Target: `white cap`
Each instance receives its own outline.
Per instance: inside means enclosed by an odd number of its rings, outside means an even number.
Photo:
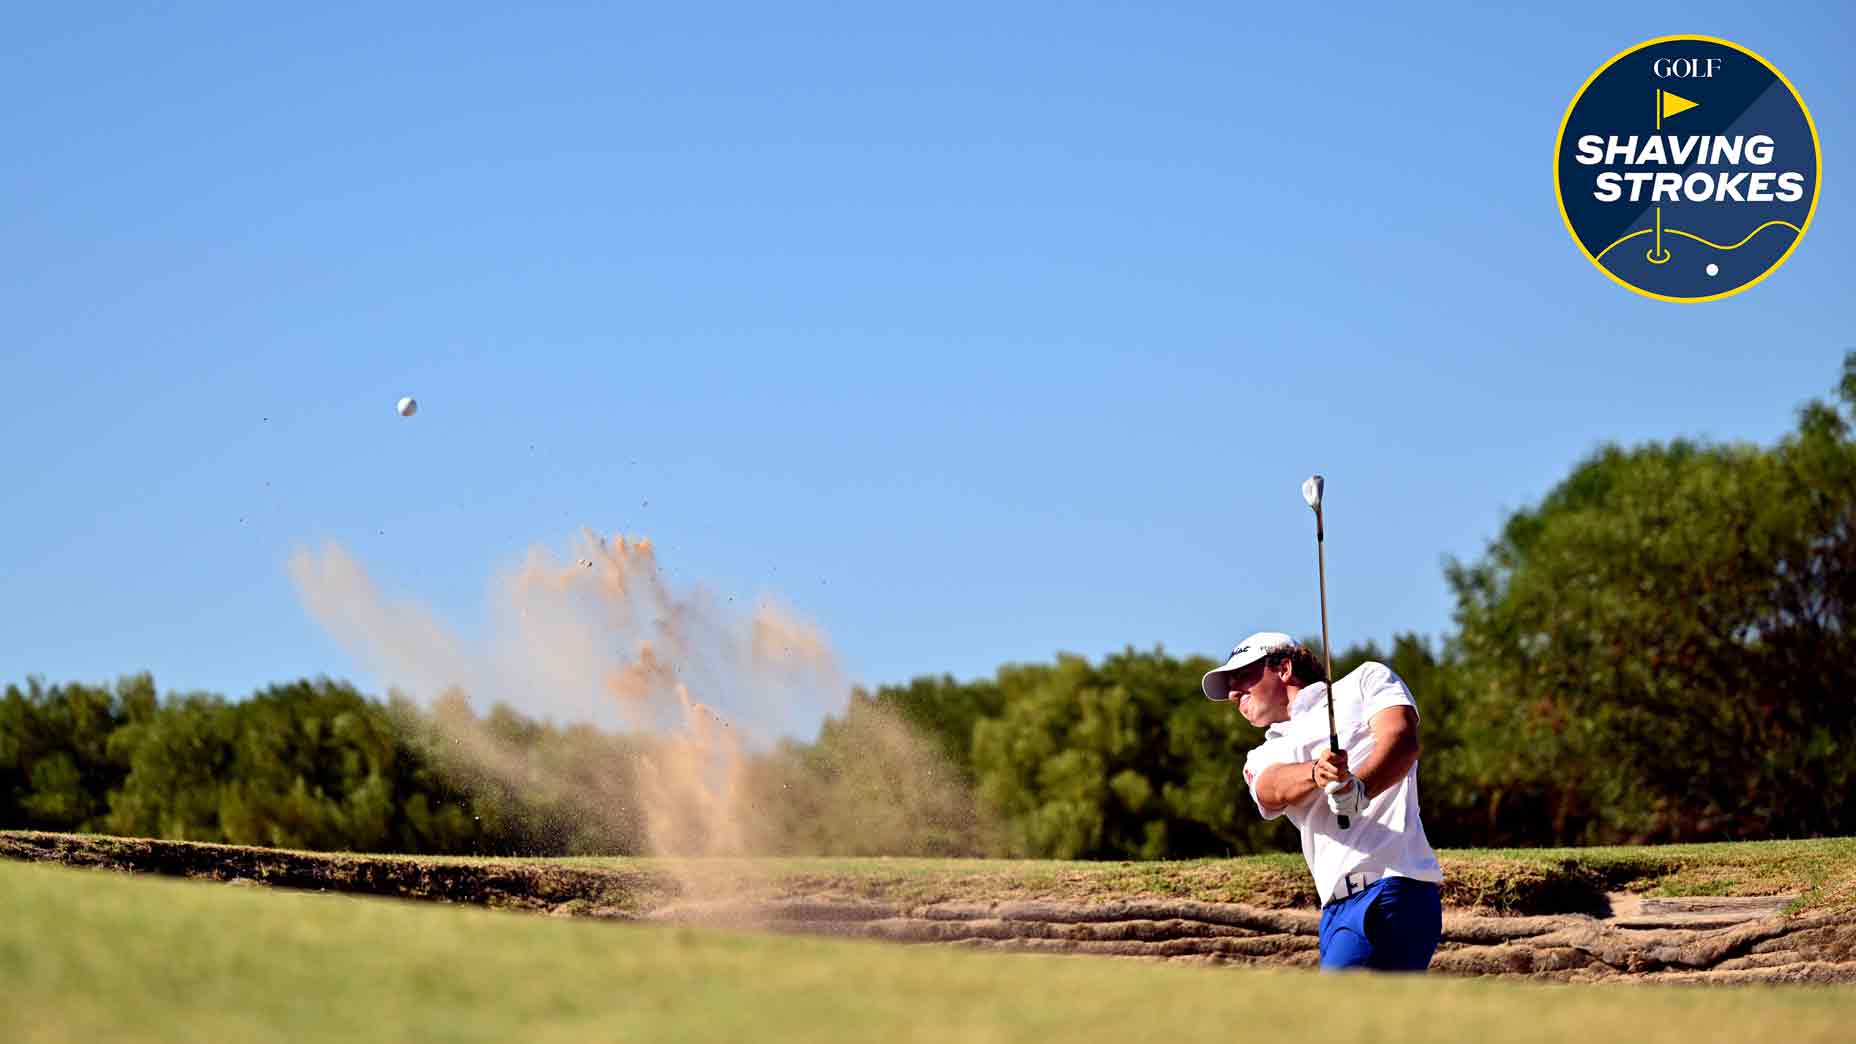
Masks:
[[[1228,701],[1228,684],[1222,676],[1261,660],[1272,651],[1284,648],[1300,648],[1300,643],[1286,633],[1276,632],[1259,632],[1246,638],[1236,646],[1224,664],[1206,673],[1202,679],[1202,690],[1207,698],[1214,701]]]

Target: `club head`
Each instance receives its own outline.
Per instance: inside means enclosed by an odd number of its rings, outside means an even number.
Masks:
[[[1312,509],[1319,512],[1321,508],[1324,489],[1324,477],[1318,474],[1308,478],[1302,485],[1302,495],[1307,505]]]

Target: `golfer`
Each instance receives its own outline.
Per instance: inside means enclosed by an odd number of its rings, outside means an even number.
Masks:
[[[1225,663],[1202,677],[1203,694],[1215,701],[1234,700],[1247,721],[1266,729],[1265,742],[1248,753],[1243,773],[1251,795],[1266,820],[1287,814],[1301,833],[1302,850],[1322,903],[1319,942],[1321,968],[1421,972],[1428,967],[1441,935],[1440,868],[1420,821],[1418,794],[1419,723],[1415,702],[1405,683],[1384,664],[1369,661],[1333,685],[1334,722],[1341,749],[1330,752],[1324,671],[1312,653],[1286,634],[1265,631],[1244,639]],[[1342,815],[1351,820],[1348,830],[1338,824]]]

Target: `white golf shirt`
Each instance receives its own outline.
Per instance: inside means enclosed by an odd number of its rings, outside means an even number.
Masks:
[[[1244,773],[1252,797],[1265,819],[1287,813],[1301,834],[1303,854],[1324,903],[1347,895],[1382,877],[1399,876],[1440,883],[1444,880],[1436,857],[1420,821],[1416,762],[1401,782],[1375,796],[1360,813],[1350,816],[1351,829],[1342,830],[1320,791],[1313,800],[1272,813],[1257,796],[1256,781],[1268,766],[1313,761],[1329,748],[1325,683],[1317,683],[1301,690],[1290,707],[1291,718],[1268,728],[1264,743],[1248,752]],[[1417,707],[1406,684],[1384,664],[1369,661],[1334,685],[1335,728],[1351,769],[1364,765],[1375,748],[1369,722],[1376,713],[1397,706]]]

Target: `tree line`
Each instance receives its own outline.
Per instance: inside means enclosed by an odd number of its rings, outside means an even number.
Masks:
[[[1856,833],[1856,807],[1841,798],[1856,781],[1856,641],[1848,611],[1856,594],[1856,352],[1850,355],[1831,402],[1807,402],[1794,429],[1771,447],[1683,440],[1596,450],[1536,505],[1514,512],[1481,556],[1444,567],[1456,600],[1455,631],[1435,640],[1411,634],[1339,651],[1337,674],[1371,658],[1388,663],[1416,693],[1422,716],[1421,800],[1432,841],[1452,847],[1775,838]],[[648,847],[634,772],[654,740],[535,721],[499,704],[480,715],[455,693],[426,707],[393,695],[379,701],[329,678],[274,685],[239,701],[202,693],[160,695],[145,673],[109,685],[14,683],[0,700],[0,827],[90,831],[304,848],[435,853],[632,853]],[[745,775],[757,847],[768,851],[1153,859],[1293,849],[1293,828],[1258,818],[1241,783],[1242,756],[1261,736],[1230,708],[1197,698],[1199,676],[1213,661],[1131,648],[1095,661],[1067,654],[964,682],[943,675],[862,691],[809,742],[787,741],[754,754]],[[463,734],[494,745],[498,769],[456,741]]]

